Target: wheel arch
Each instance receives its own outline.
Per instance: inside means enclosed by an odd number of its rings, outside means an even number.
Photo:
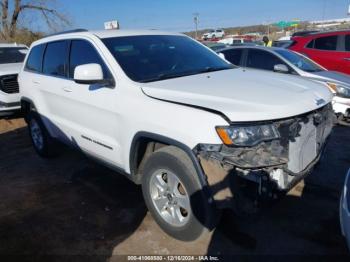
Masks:
[[[192,161],[202,187],[206,187],[207,183],[206,177],[200,164],[193,151],[186,145],[178,141],[168,137],[157,134],[146,132],[141,131],[141,132],[136,133],[133,139],[131,144],[129,156],[130,172],[133,179],[136,183],[140,183],[142,174],[138,172],[142,160],[144,156],[147,152],[146,153],[147,148],[144,148],[145,144],[149,144],[151,142],[165,146],[173,146],[177,147],[186,153]]]

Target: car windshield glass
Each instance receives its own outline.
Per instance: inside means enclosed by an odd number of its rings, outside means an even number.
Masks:
[[[20,63],[24,61],[26,55],[27,49],[28,48],[11,47],[7,47],[9,48],[0,48],[0,64],[16,63]]]
[[[149,82],[162,80],[190,75],[229,69],[234,68],[218,56],[197,42],[185,36],[165,35],[150,35],[146,36],[133,36],[109,38],[101,39],[113,55],[128,77],[134,81],[141,82]]]
[[[277,50],[275,51],[291,63],[300,69],[307,72],[317,72],[324,71],[324,69],[323,69],[314,62],[311,60],[303,56],[291,51],[287,50]]]

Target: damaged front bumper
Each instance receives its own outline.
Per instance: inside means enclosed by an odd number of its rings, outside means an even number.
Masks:
[[[232,178],[236,176],[257,183],[257,194],[274,197],[276,192],[287,192],[311,172],[314,166],[319,160],[325,147],[327,139],[336,120],[330,104],[320,109],[307,114],[288,119],[271,122],[275,125],[281,135],[280,139],[276,140],[263,142],[253,147],[239,147],[220,145],[214,145],[200,144],[194,150],[200,162],[207,179],[208,186],[212,189],[212,195],[215,201],[224,201],[233,198],[235,193],[233,187]]]

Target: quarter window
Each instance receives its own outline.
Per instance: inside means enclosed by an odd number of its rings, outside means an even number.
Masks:
[[[45,49],[45,45],[39,45],[32,48],[26,63],[25,69],[35,72],[41,72],[42,70],[42,66],[43,54]]]
[[[350,51],[350,35],[346,35],[345,38],[345,49],[346,51]]]
[[[337,49],[337,41],[338,37],[336,36],[329,36],[325,37],[322,37],[315,39],[314,45],[314,49],[325,50],[333,50],[333,51]]]
[[[45,53],[43,67],[43,73],[49,75],[55,76],[66,77],[67,75],[67,68],[68,46],[68,42],[66,41],[62,41],[58,42],[53,42],[48,44]]]
[[[100,56],[97,52],[95,48],[88,42],[83,40],[73,40],[71,46],[70,63],[70,67],[69,74],[70,78],[74,78],[74,71],[77,66],[86,64],[90,64],[92,63],[101,65],[103,71],[104,77],[104,78],[108,79],[112,77],[108,70],[105,64]]]
[[[274,66],[278,64],[285,64],[284,62],[274,55],[268,52],[260,50],[249,50],[247,60],[247,67],[252,68],[267,70],[273,71],[274,70]]]

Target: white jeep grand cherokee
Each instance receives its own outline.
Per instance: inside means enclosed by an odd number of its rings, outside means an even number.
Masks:
[[[18,74],[22,67],[22,64],[25,58],[28,48],[24,45],[10,44],[0,44],[0,117],[7,116],[12,114],[20,110],[20,101],[19,88],[18,84],[17,79]]]
[[[19,77],[22,109],[25,114],[34,148],[43,157],[53,156],[56,141],[65,142],[112,168],[121,172],[137,184],[141,184],[146,204],[155,219],[165,232],[178,239],[191,240],[198,238],[205,228],[212,230],[221,208],[234,207],[245,212],[253,211],[260,199],[277,197],[279,192],[286,192],[304,177],[318,161],[327,138],[331,132],[334,119],[331,106],[332,94],[325,86],[295,77],[233,67],[209,49],[184,35],[155,31],[108,31],[92,32],[77,30],[44,38],[33,44]]]

